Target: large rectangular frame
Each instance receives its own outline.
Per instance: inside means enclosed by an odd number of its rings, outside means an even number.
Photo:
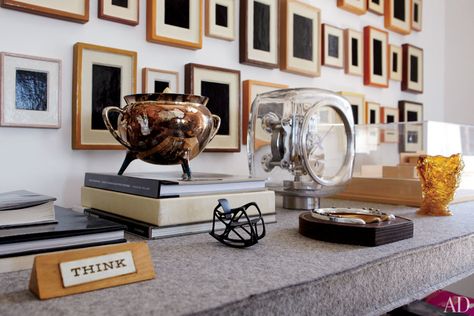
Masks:
[[[366,26],[364,29],[364,84],[370,86],[380,87],[387,88],[389,84],[388,75],[388,36],[389,38],[388,32],[370,26]],[[374,61],[376,57],[374,50],[374,45],[373,40],[377,40],[382,42],[382,44],[379,58],[381,63],[381,74],[376,74],[374,68]]]
[[[26,1],[18,0],[1,0],[0,5],[5,8],[12,9],[59,19],[80,23],[85,23],[89,21],[89,0],[72,0],[62,1],[60,8],[48,4],[41,0]]]

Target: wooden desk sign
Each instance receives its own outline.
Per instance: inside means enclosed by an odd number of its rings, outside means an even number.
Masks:
[[[152,279],[156,277],[147,242],[135,242],[109,246],[104,246],[37,256],[35,258],[30,279],[29,289],[40,299],[47,299],[85,292]]]

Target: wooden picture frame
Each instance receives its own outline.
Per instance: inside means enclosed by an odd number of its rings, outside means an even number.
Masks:
[[[365,118],[366,124],[380,124],[380,120],[381,116],[380,114],[381,110],[381,107],[379,103],[374,102],[370,101],[366,101],[365,112]]]
[[[385,5],[384,0],[367,0],[367,10],[378,15],[384,15],[384,7]]]
[[[252,103],[258,94],[259,94],[279,89],[285,89],[290,87],[285,84],[280,84],[260,81],[254,80],[246,80],[242,82],[243,86],[242,119],[242,143],[247,145],[247,132],[249,123],[251,107]]]
[[[397,81],[401,81],[402,79],[402,48],[399,46],[393,45],[389,45],[389,79]]]
[[[189,49],[202,49],[202,0],[175,0],[171,1],[163,0],[147,0],[147,41],[172,46]]]
[[[345,40],[344,49],[344,65],[345,73],[348,74],[360,76],[363,76],[363,69],[364,71],[363,62],[363,33],[350,29],[346,29],[344,32],[344,42]]]
[[[253,65],[265,68],[279,68],[279,5],[278,0],[240,0],[240,36],[239,55],[240,63]]]
[[[423,0],[411,0],[413,1],[412,14],[412,23],[411,21],[412,30],[418,31],[422,31],[422,22]]]
[[[212,152],[240,152],[240,115],[241,111],[240,102],[240,71],[229,69],[190,63],[185,65],[185,93],[201,95],[209,97],[209,101],[207,106],[211,113],[218,115],[221,119],[221,125],[215,137],[206,147],[205,151]]]
[[[108,106],[125,106],[123,96],[136,93],[137,65],[137,52],[83,43],[75,43],[74,48],[73,82],[72,149],[124,149],[108,131],[102,119],[102,109]]]
[[[139,24],[139,6],[140,0],[99,0],[98,3],[99,3],[98,16],[99,18],[108,20],[119,23],[135,26]]]
[[[232,0],[206,0],[205,5],[206,18],[205,19],[205,36],[231,41],[235,40],[236,36],[236,28],[235,13],[237,9],[236,1]]]
[[[411,22],[412,18],[411,16],[412,4],[412,0],[385,0],[384,23],[385,28],[403,35],[411,34]]]
[[[53,4],[49,4],[45,1],[41,0],[1,0],[0,5],[5,8],[17,10],[34,14],[80,23],[85,23],[89,21],[89,0],[76,0],[60,1],[60,3],[56,0]]]
[[[366,13],[367,11],[367,4],[366,0],[337,0],[337,7],[340,7],[339,8],[358,15],[362,15]]]
[[[322,58],[322,65],[331,67],[336,68],[344,68],[344,31],[340,28],[324,23],[322,26],[322,50],[321,54]]]
[[[362,124],[366,124],[365,103],[365,95],[358,93],[341,91],[339,94],[346,98],[349,102],[351,105],[354,120],[354,124],[357,125]]]
[[[422,122],[423,120],[423,104],[418,102],[408,101],[404,100],[400,100],[398,104],[399,114],[399,121],[402,122]]]
[[[401,87],[402,91],[406,91],[414,93],[423,93],[424,80],[423,76],[424,70],[423,49],[409,44],[403,44],[402,47],[403,64],[402,77],[402,82]]]
[[[61,102],[62,62],[57,59],[46,58],[31,56],[9,53],[0,53],[0,126],[23,127],[50,128],[60,128],[61,124]]]
[[[397,108],[389,107],[381,107],[380,113],[381,115],[380,119],[382,124],[391,124],[399,122],[399,111]],[[381,142],[388,143],[398,143],[399,139],[398,128],[397,126],[393,127],[388,127],[383,129],[381,135]]]
[[[400,134],[399,151],[401,153],[406,153],[404,152],[411,153],[409,152],[415,153],[419,153],[423,152],[423,128],[422,124],[405,124],[402,128],[402,134]]]
[[[311,77],[316,77],[320,76],[321,57],[320,50],[321,41],[320,37],[321,31],[320,9],[303,2],[296,0],[280,0],[280,70]]]
[[[388,79],[388,32],[370,26],[366,26],[364,29],[364,85],[387,88],[389,84]]]
[[[161,93],[168,87],[174,93],[180,93],[179,86],[179,72],[158,69],[150,68],[142,68],[142,93]]]

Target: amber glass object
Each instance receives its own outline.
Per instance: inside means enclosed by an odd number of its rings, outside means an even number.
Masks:
[[[461,172],[464,166],[462,159],[460,154],[455,154],[449,157],[439,156],[421,156],[417,162],[417,170],[420,178],[422,191],[422,202],[418,213],[425,215],[443,216],[452,215],[452,213],[447,207],[452,200],[455,192],[459,185]]]

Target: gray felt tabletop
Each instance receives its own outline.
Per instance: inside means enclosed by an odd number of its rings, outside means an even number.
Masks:
[[[331,206],[374,207],[413,219],[415,224],[414,238],[376,247],[367,247],[327,243],[306,238],[298,233],[298,211],[279,210],[277,214],[278,223],[267,225],[267,236],[256,245],[247,249],[234,249],[223,246],[207,234],[202,234],[149,241],[150,248],[157,276],[154,280],[44,301],[38,300],[27,290],[30,270],[0,274],[0,315],[134,315],[138,314],[169,315],[195,314],[212,315],[362,315],[367,314],[378,315],[423,296],[437,289],[474,273],[474,203],[451,205],[454,215],[449,217],[427,217],[417,216],[414,208],[325,199],[322,203],[322,207]]]

